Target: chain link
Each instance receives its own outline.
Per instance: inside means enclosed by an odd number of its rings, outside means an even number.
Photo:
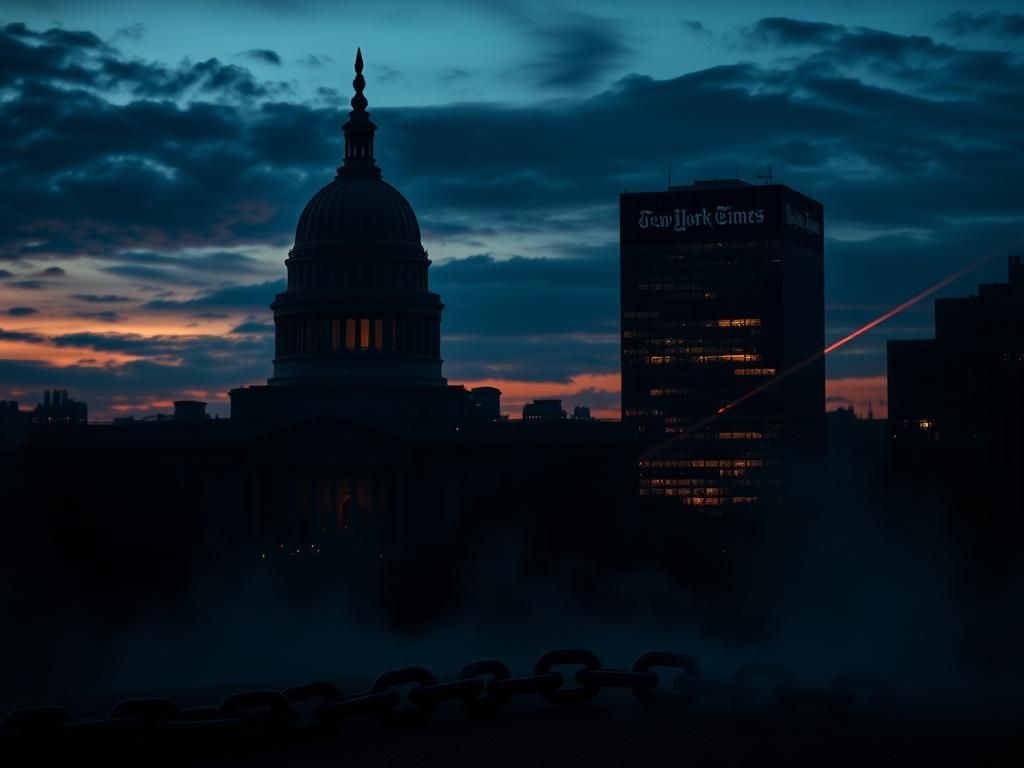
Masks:
[[[690,676],[698,676],[702,673],[700,667],[695,659],[688,655],[669,652],[654,651],[643,654],[633,665],[633,672],[647,674],[654,668],[664,668],[682,670],[677,676],[677,683],[679,678]],[[633,687],[633,694],[641,701],[647,703],[665,703],[684,704],[688,703],[688,699],[670,694],[660,693],[655,690],[660,682],[660,677],[655,673],[654,684],[649,686],[638,685]]]
[[[432,673],[422,667],[413,666],[384,672],[374,681],[372,688],[373,693],[380,693],[398,686],[415,683],[422,687],[435,687],[436,680]],[[409,725],[429,719],[437,705],[438,700],[428,697],[414,703],[414,709],[399,710],[394,707],[380,710],[376,715],[385,723],[400,725]]]
[[[535,675],[549,674],[552,666],[559,665],[582,665],[589,671],[601,670],[601,662],[591,651],[580,649],[560,649],[546,652],[538,660],[535,666]],[[595,684],[577,680],[580,684],[574,688],[565,688],[561,685],[556,688],[540,691],[541,697],[552,704],[580,704],[588,702],[598,695],[600,688]]]
[[[218,718],[224,720],[237,719],[247,722],[254,722],[277,728],[286,728],[296,717],[287,697],[281,692],[269,690],[258,690],[238,693],[230,695],[223,700],[218,708]]]
[[[854,704],[876,703],[893,689],[886,682],[866,673],[849,673],[838,676],[827,689],[801,688],[795,670],[780,664],[753,662],[739,666],[730,679],[706,678],[694,657],[662,650],[642,654],[630,669],[604,669],[597,655],[585,649],[558,649],[545,652],[536,662],[532,675],[512,676],[507,666],[498,659],[479,659],[462,666],[455,680],[438,681],[428,669],[416,666],[387,671],[377,677],[369,691],[346,696],[334,683],[317,681],[284,689],[248,691],[227,696],[218,706],[182,708],[168,698],[132,698],[117,703],[105,719],[76,721],[68,710],[57,706],[27,707],[10,712],[0,720],[0,748],[20,744],[46,744],[116,739],[130,745],[160,739],[229,739],[248,732],[268,736],[299,731],[329,730],[349,718],[374,715],[390,726],[409,726],[427,721],[442,701],[459,701],[471,715],[494,715],[515,697],[537,696],[553,705],[579,705],[593,700],[603,689],[628,689],[644,704],[673,704],[684,707],[701,698],[723,698],[738,710],[748,710],[755,704],[777,707],[784,714],[810,709],[843,716]],[[567,686],[567,677],[553,667],[578,667]],[[662,685],[665,670],[674,672],[670,686]],[[303,727],[299,706],[315,727]]]
[[[478,715],[490,715],[495,713],[511,699],[511,693],[496,690],[492,684],[498,680],[508,680],[511,676],[508,667],[498,659],[482,659],[469,662],[463,666],[458,675],[459,680],[477,679],[484,676],[491,676],[491,680],[484,684],[484,688],[481,694],[464,696],[461,700],[462,704],[470,713]]]

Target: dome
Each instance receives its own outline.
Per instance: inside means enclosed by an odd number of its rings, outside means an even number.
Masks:
[[[402,250],[414,250],[423,254],[418,223],[412,208],[400,192],[382,179],[374,157],[374,135],[377,127],[370,119],[363,90],[365,86],[361,51],[357,51],[353,84],[356,92],[351,101],[352,109],[344,126],[345,150],[344,162],[338,169],[336,178],[317,192],[304,208],[297,224],[294,255],[322,252],[318,245],[341,245],[352,243],[386,246],[382,252],[392,252],[396,245]]]
[[[414,211],[406,199],[399,191],[375,174],[342,174],[318,191],[306,205],[298,221],[295,238],[296,245],[345,241],[372,241],[384,243],[405,243],[420,244],[420,231]]]

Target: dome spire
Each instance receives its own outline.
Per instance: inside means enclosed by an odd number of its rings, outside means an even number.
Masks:
[[[380,176],[380,169],[376,167],[373,151],[373,143],[376,126],[370,119],[366,108],[369,104],[363,93],[366,84],[363,75],[363,60],[360,47],[357,50],[354,67],[356,75],[352,82],[355,92],[351,100],[352,110],[343,128],[345,139],[345,152],[344,163],[338,170],[338,175],[355,175],[353,174]]]

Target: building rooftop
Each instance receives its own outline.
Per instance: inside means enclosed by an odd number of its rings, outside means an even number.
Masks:
[[[715,179],[695,180],[692,184],[686,185],[669,185],[669,190],[730,189],[755,186],[738,178],[732,178],[730,179]]]

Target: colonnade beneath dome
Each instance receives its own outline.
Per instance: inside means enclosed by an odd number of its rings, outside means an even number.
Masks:
[[[276,318],[276,357],[280,358],[294,355],[327,354],[365,354],[380,353],[408,355],[435,358],[440,356],[440,317],[402,313],[353,313],[281,316]]]

